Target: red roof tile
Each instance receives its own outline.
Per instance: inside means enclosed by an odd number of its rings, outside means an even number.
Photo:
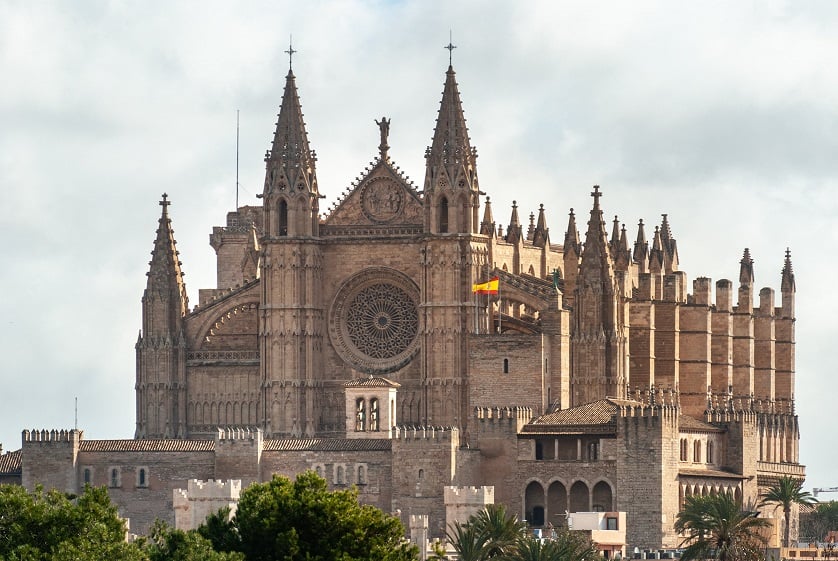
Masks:
[[[122,440],[81,440],[80,445],[80,451],[87,452],[210,452],[214,451],[215,444],[213,440],[154,439],[126,439]]]
[[[0,474],[5,475],[16,475],[21,473],[21,450],[17,450],[0,455]]]
[[[391,447],[391,439],[374,439],[370,438],[360,439],[311,438],[286,438],[282,439],[271,439],[263,442],[263,451],[389,451]]]

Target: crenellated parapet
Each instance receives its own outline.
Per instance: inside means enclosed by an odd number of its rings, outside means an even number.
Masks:
[[[459,431],[456,427],[395,426],[391,428],[392,439],[403,443],[418,442],[441,443],[458,443],[459,439]]]
[[[57,430],[53,429],[49,430],[22,430],[22,441],[24,444],[39,443],[66,442],[68,443],[80,441],[83,437],[83,431],[72,429],[67,430],[63,429]]]
[[[531,407],[521,406],[506,406],[504,407],[497,406],[493,407],[474,407],[474,416],[479,434],[489,434],[496,433],[517,434],[533,417],[533,411]]]

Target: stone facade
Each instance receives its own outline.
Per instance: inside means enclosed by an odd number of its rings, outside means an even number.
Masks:
[[[778,291],[755,288],[751,255],[744,250],[737,281],[686,278],[667,214],[648,240],[642,220],[631,243],[625,226],[615,217],[609,234],[597,186],[582,234],[572,209],[560,244],[552,241],[543,205],[522,224],[515,202],[505,229],[495,222],[493,205],[481,190],[454,70],[449,66],[421,189],[412,183],[389,156],[389,120],[381,119],[378,154],[330,209],[320,211],[322,196],[293,73],[289,72],[272,143],[266,155],[261,205],[236,208],[209,236],[217,257],[217,286],[199,290],[199,304],[190,308],[165,194],[143,298],[142,330],[136,345],[136,441],[85,441],[79,431],[24,431],[22,450],[0,456],[1,479],[77,491],[87,482],[109,485],[116,501],[140,532],[158,515],[173,520],[172,492],[192,479],[240,479],[243,484],[315,469],[335,488],[357,485],[361,500],[400,514],[406,524],[428,515],[430,537],[444,534],[445,486],[494,486],[496,498],[536,526],[554,523],[568,511],[626,511],[629,546],[676,546],[672,525],[685,495],[726,490],[748,500],[781,475],[805,476],[798,459],[799,428],[794,408],[794,275],[787,251]],[[498,295],[472,294],[472,284],[498,277]]]

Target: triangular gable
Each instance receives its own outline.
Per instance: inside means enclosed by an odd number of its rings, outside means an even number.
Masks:
[[[353,189],[337,203],[335,207],[324,219],[324,226],[353,226],[366,227],[373,226],[384,227],[409,225],[420,227],[423,223],[422,201],[411,182],[393,166],[392,160],[384,161],[378,159],[370,170],[355,183]]]

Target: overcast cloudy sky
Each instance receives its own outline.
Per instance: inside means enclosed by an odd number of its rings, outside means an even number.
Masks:
[[[757,285],[778,290],[785,247],[791,247],[797,283],[797,384],[802,460],[808,467],[808,486],[838,486],[834,375],[838,309],[835,302],[838,180],[838,2],[557,2],[113,2],[4,0],[0,5],[0,302],[0,438],[5,450],[18,449],[21,429],[72,427],[74,395],[79,401],[78,423],[88,438],[131,438],[134,430],[135,343],[141,320],[140,302],[163,191],[167,193],[191,302],[197,304],[197,289],[215,286],[214,257],[207,235],[235,205],[235,110],[241,109],[241,203],[257,205],[263,177],[263,156],[271,138],[288,64],[286,49],[293,33],[294,67],[312,147],[317,151],[320,189],[332,203],[377,153],[379,138],[374,118],[391,117],[390,156],[420,185],[447,66],[449,29],[453,31],[454,61],[483,189],[492,196],[496,221],[506,224],[514,198],[525,216],[544,203],[554,243],[562,240],[570,206],[585,216],[593,183],[602,185],[605,216],[619,215],[634,237],[638,218],[655,225],[668,212],[689,283],[698,276],[736,279],[743,248],[751,248]]]

